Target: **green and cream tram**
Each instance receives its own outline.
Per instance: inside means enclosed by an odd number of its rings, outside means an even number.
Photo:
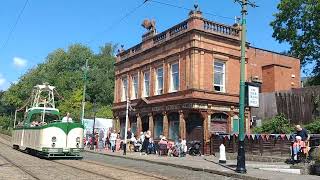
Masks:
[[[58,157],[70,157],[81,158],[80,152],[83,150],[83,126],[81,123],[67,122],[62,122],[60,116],[59,110],[55,108],[53,94],[54,86],[44,85],[36,85],[32,96],[33,98],[32,107],[25,110],[25,120],[14,127],[12,140],[13,148],[16,149],[24,150],[32,154],[47,158]],[[42,97],[44,93],[46,98]]]

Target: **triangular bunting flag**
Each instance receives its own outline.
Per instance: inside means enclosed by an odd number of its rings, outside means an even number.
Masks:
[[[283,141],[286,135],[285,134],[281,134],[280,136]]]
[[[270,136],[268,133],[266,136],[266,140],[268,141]]]
[[[292,135],[289,134],[284,135],[286,136],[287,140],[290,140],[290,136]]]
[[[255,139],[255,135],[253,134],[251,134],[252,141],[253,140]]]
[[[275,134],[275,138],[278,139],[278,137],[281,135],[279,134]]]
[[[228,140],[230,140],[230,135],[227,135]]]
[[[260,134],[256,134],[255,136],[258,141],[260,138]]]

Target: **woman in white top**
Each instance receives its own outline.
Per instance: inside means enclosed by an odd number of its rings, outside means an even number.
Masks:
[[[116,151],[115,150],[115,145],[117,137],[116,131],[114,129],[110,136],[110,141],[112,152]]]

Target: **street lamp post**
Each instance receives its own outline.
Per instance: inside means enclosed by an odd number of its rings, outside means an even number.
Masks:
[[[95,126],[96,112],[96,99],[94,99],[93,109],[94,115],[93,120],[92,135],[92,141],[90,150],[94,150],[94,144],[96,140],[95,139],[95,132],[94,134]]]
[[[127,136],[128,122],[129,116],[128,118],[129,114],[129,99],[128,92],[128,88],[127,86],[126,99],[126,115],[125,130],[125,134],[123,148],[123,155],[126,155],[127,141]]]
[[[82,107],[81,116],[81,120],[82,124],[84,123],[83,120],[84,118],[85,104],[86,88],[87,79],[88,63],[88,59],[86,59],[86,61],[84,69],[84,81],[83,94]]]
[[[246,21],[247,9],[247,5],[249,5],[253,7],[256,7],[256,5],[252,3],[247,0],[235,0],[235,2],[237,2],[241,5],[242,9],[241,12],[242,16],[241,27],[242,25],[241,32],[241,55],[240,76],[240,85],[239,110],[239,114],[240,118],[239,123],[239,141],[238,150],[237,165],[236,172],[241,173],[246,173],[245,160],[245,152],[244,145],[245,147],[244,139],[245,135],[244,133],[245,131],[244,126],[245,120],[244,122],[245,115],[244,117],[245,103],[245,61],[246,41]]]

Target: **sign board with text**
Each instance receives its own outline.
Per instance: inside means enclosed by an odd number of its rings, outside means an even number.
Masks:
[[[248,106],[253,107],[259,107],[259,87],[252,86],[248,85]]]
[[[246,86],[246,106],[251,107],[253,107],[258,108],[259,106],[259,97],[260,85],[258,84],[252,83],[248,83],[247,81]]]

